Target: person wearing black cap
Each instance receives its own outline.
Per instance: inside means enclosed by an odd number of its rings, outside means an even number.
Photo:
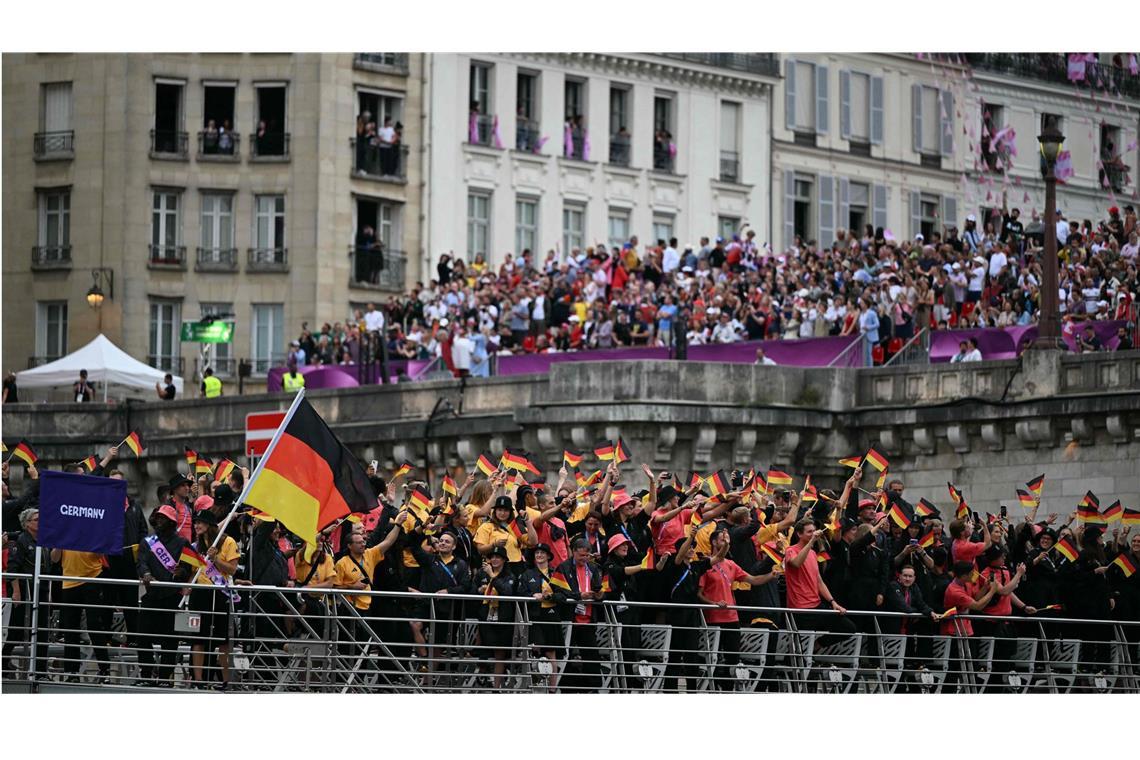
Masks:
[[[480,525],[474,536],[475,547],[483,557],[489,556],[491,550],[497,547],[505,549],[509,565],[508,570],[514,575],[526,570],[522,551],[523,547],[538,544],[534,528],[524,512],[515,517],[514,505],[509,496],[500,496],[495,500],[490,519]],[[519,538],[511,526],[512,521],[523,534],[523,539]],[[520,487],[520,491],[525,489],[529,491],[529,487]]]
[[[190,500],[190,492],[193,481],[179,473],[171,477],[168,483],[169,490],[167,499],[165,503],[169,504],[173,507],[176,514],[176,531],[185,541],[189,542],[193,540],[192,526],[193,516],[193,510]]]
[[[1103,539],[1103,530],[1097,526],[1086,526],[1082,524],[1073,530],[1080,550],[1076,561],[1063,564],[1060,568],[1061,588],[1065,616],[1090,620],[1109,620],[1112,612],[1112,601],[1107,579],[1108,567]],[[1112,637],[1111,627],[1103,623],[1082,623],[1074,627],[1072,637],[1082,639],[1080,669],[1101,672],[1107,668],[1108,656],[1108,642]]]
[[[496,545],[491,547],[485,556],[486,564],[476,575],[475,584],[476,591],[485,597],[478,614],[481,621],[479,628],[480,641],[484,653],[489,649],[494,659],[494,688],[501,688],[506,667],[508,652],[512,643],[515,606],[514,602],[498,602],[495,597],[508,597],[516,595],[514,575],[507,569],[508,553],[505,547]]]
[[[553,551],[545,544],[541,543],[532,550],[530,567],[515,580],[519,596],[531,596],[536,602],[529,604],[529,616],[531,623],[529,630],[530,644],[550,664],[552,677],[547,686],[550,691],[557,689],[557,676],[554,672],[554,664],[558,659],[564,644],[562,628],[550,581],[552,570]]]
[[[428,536],[426,541],[420,541],[418,536],[410,542],[420,569],[420,577],[415,588],[426,594],[471,594],[471,574],[468,564],[461,558],[455,556],[456,536],[449,528],[436,536]],[[446,645],[454,641],[455,621],[461,618],[456,614],[460,604],[449,602],[445,598],[434,602],[435,619],[439,627],[434,640]],[[426,603],[417,616],[421,619],[429,619],[431,611]]]
[[[570,646],[579,653],[578,674],[571,676],[569,664],[565,683],[568,689],[594,690],[599,686],[599,670],[595,623],[600,612],[600,606],[592,603],[604,598],[601,569],[590,560],[590,547],[584,539],[580,537],[573,541],[571,547],[572,557],[560,565],[552,575],[552,592],[563,620],[572,623]]]
[[[230,679],[228,655],[230,636],[230,603],[227,596],[206,574],[203,567],[197,578],[196,587],[190,593],[190,608],[202,615],[199,636],[192,639],[191,656],[193,681],[200,687],[208,682],[202,675],[207,654],[218,649],[223,689]],[[231,582],[240,558],[237,542],[227,535],[215,546],[219,531],[218,521],[211,509],[203,509],[194,516],[195,541],[192,548],[224,578]],[[216,678],[210,678],[209,682],[216,682]]]
[[[708,557],[694,560],[694,535],[690,534],[676,541],[669,556],[658,563],[662,584],[668,594],[671,605],[667,611],[667,620],[672,629],[669,660],[665,674],[664,687],[665,692],[678,690],[678,679],[684,676],[687,685],[692,684],[697,672],[699,657],[698,629],[701,625],[700,613],[694,605],[699,605],[700,578],[712,566]]]
[[[232,488],[226,483],[221,483],[214,488],[213,503],[209,508],[216,519],[220,529],[232,510],[236,495]],[[225,534],[236,541],[240,541],[242,534],[241,514],[235,514],[225,526]]]

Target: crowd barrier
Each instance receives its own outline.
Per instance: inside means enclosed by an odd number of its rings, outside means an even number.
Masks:
[[[80,579],[90,586],[79,604],[61,599],[60,586],[68,577],[43,575],[37,599],[5,600],[5,684],[44,692],[93,688],[121,690],[215,689],[246,692],[415,693],[535,692],[686,693],[700,692],[1133,693],[1140,691],[1140,622],[1034,617],[955,616],[953,635],[941,635],[929,618],[885,612],[847,612],[856,632],[834,632],[835,612],[737,606],[741,626],[706,624],[700,612],[712,606],[596,601],[596,621],[582,624],[554,619],[532,598],[235,586],[237,601],[213,586],[154,582],[151,589],[166,589],[173,600],[162,605],[139,600],[140,584],[134,580]],[[214,612],[201,613],[201,596],[186,608],[173,606],[188,587],[214,598]],[[372,596],[372,610],[361,613],[348,597]],[[972,620],[978,635],[963,636],[964,621]]]

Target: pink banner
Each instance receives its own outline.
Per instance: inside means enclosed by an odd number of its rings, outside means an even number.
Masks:
[[[469,119],[469,143],[474,144],[478,144],[479,140],[477,121],[477,113],[471,113]]]

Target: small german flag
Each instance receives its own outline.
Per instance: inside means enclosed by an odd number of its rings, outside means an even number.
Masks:
[[[817,490],[815,485],[809,485],[805,491],[804,495],[802,497],[802,502],[806,504],[818,502],[819,499]]]
[[[645,555],[641,561],[640,566],[642,569],[649,570],[653,570],[655,567],[655,557],[653,548],[651,545],[646,551]]]
[[[756,489],[763,495],[769,495],[771,491],[769,483],[766,477],[763,473],[757,473],[755,477],[756,483]]]
[[[227,459],[222,459],[217,465],[215,469],[215,480],[222,482],[226,481],[236,466],[235,463]]]
[[[724,474],[720,469],[705,478],[705,481],[708,483],[711,494],[717,496],[727,493],[728,489],[728,481]]]
[[[919,539],[919,546],[924,549],[932,548],[935,544],[935,535],[933,531],[929,531]]]
[[[502,454],[501,462],[506,468],[515,470],[519,472],[525,472],[534,468],[526,457],[512,452],[508,449]]]
[[[427,510],[431,504],[431,500],[429,495],[425,493],[419,488],[414,488],[409,498],[409,502],[417,508],[421,510]]]
[[[1127,526],[1140,526],[1140,510],[1135,510],[1125,509],[1122,516],[1122,525]]]
[[[458,496],[458,489],[455,480],[448,474],[443,477],[441,489],[446,493],[453,497],[453,498]]]
[[[1027,483],[1027,487],[1029,491],[1039,498],[1041,495],[1045,481],[1045,475],[1041,474]]]
[[[565,591],[570,591],[570,586],[566,578],[562,572],[556,570],[550,577],[549,582],[551,586],[555,586]]]
[[[767,483],[769,487],[778,486],[790,486],[792,483],[792,476],[782,471],[770,469],[767,478]]]
[[[955,516],[959,519],[963,519],[968,515],[969,511],[968,506],[961,493],[953,484],[947,482],[949,493],[951,498],[957,507]]]
[[[594,450],[594,454],[597,459],[604,461],[608,461],[614,459],[614,447],[611,443],[607,442],[597,446]]]
[[[96,458],[94,455],[90,455],[80,463],[90,472],[94,471],[98,463]]]
[[[612,588],[611,580],[608,573],[604,575],[601,589],[602,593],[611,593],[613,589]]]
[[[888,476],[888,469],[883,469],[880,473],[877,479],[876,484],[876,490],[882,489],[885,483]]]
[[[888,459],[871,447],[863,459],[881,472],[887,469],[889,465]]]
[[[1016,490],[1019,502],[1024,509],[1031,509],[1037,505],[1037,501],[1033,494],[1028,491],[1021,489]]]
[[[510,521],[508,525],[509,532],[518,540],[521,541],[527,533],[519,524],[517,518]]]
[[[630,460],[631,456],[621,437],[619,437],[615,449],[615,454],[617,461],[619,464]]]
[[[946,619],[954,616],[958,613],[956,607],[950,607],[944,611],[941,615],[941,619]]]
[[[696,527],[701,525],[702,521],[700,511],[698,507],[692,510],[690,518],[690,526]]]
[[[1071,562],[1075,562],[1079,553],[1067,537],[1061,539],[1054,547],[1059,553]]]
[[[937,516],[939,513],[937,508],[925,498],[921,498],[915,507],[917,516],[921,518],[932,516]]]
[[[1089,505],[1084,505],[1083,501],[1077,508],[1077,515],[1079,520],[1091,525],[1103,525],[1107,524],[1106,518],[1100,514],[1095,506]]]
[[[886,491],[880,493],[880,495],[876,505],[876,510],[881,510],[886,508],[888,501]]]
[[[1093,492],[1087,491],[1085,495],[1079,503],[1078,505],[1078,509],[1091,507],[1098,510],[1099,508],[1099,500]]]
[[[563,461],[571,467],[578,468],[583,458],[582,454],[572,452],[569,450],[564,450]]]
[[[595,470],[592,474],[583,481],[579,481],[579,486],[583,488],[587,488],[596,484],[602,479],[602,470]]]
[[[742,500],[747,501],[755,489],[757,484],[756,474],[753,471],[746,480],[742,490]]]
[[[861,459],[857,457],[850,458],[846,458],[838,460],[838,463],[843,466],[853,469],[857,469],[861,463]]]
[[[523,457],[527,471],[536,476],[541,476],[541,472],[534,463],[528,452],[523,452]]]
[[[689,484],[689,488],[698,487],[703,487],[704,480],[699,474],[695,472],[691,472],[690,477]]]
[[[138,459],[144,447],[142,443],[141,438],[137,432],[132,432],[125,438],[124,442],[131,450]]]
[[[1120,568],[1125,578],[1129,578],[1136,572],[1136,565],[1129,559],[1127,555],[1122,553],[1115,558],[1111,564],[1113,566]]]
[[[392,475],[392,480],[395,480],[405,475],[413,469],[413,466],[409,463],[405,462],[400,465]]]
[[[481,454],[478,459],[475,467],[486,476],[489,477],[494,474],[497,468],[494,464],[485,454]]]
[[[784,555],[775,547],[766,542],[759,547],[762,552],[776,564],[778,565],[782,563],[784,559]]]
[[[824,551],[817,553],[817,561],[821,564],[825,563],[831,559],[830,553]]]
[[[26,441],[20,441],[15,447],[12,452],[12,456],[21,459],[28,466],[33,466],[38,459],[38,457],[34,451]]]
[[[363,516],[359,513],[352,513],[347,516],[347,521],[355,524],[359,524],[363,522]]]
[[[196,464],[198,460],[198,453],[188,447],[184,447],[184,455],[188,465],[189,471],[191,473],[195,471]]]
[[[1124,510],[1119,500],[1117,500],[1107,508],[1101,515],[1106,524],[1116,522],[1122,519]]]
[[[897,501],[891,508],[888,513],[891,520],[901,528],[906,529],[909,525],[911,521],[900,504]]]
[[[201,554],[195,550],[192,546],[188,545],[182,549],[180,556],[180,561],[197,568],[201,568],[205,566],[205,561]]]
[[[209,458],[201,455],[200,454],[195,465],[195,474],[209,474],[213,469],[213,464]]]

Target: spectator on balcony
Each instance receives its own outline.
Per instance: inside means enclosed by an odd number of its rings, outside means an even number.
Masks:
[[[94,388],[93,384],[88,382],[88,373],[86,369],[81,369],[79,375],[79,380],[73,384],[73,392],[76,403],[82,403],[91,402],[93,398]]]
[[[217,145],[218,153],[225,155],[233,155],[234,151],[234,139],[230,120],[226,118],[218,132],[218,140]]]
[[[306,366],[307,360],[309,355],[302,346],[300,340],[293,340],[290,345],[290,349],[287,355],[286,362],[286,366],[291,367],[301,367]]]
[[[380,175],[385,176],[396,176],[398,172],[398,136],[391,117],[385,116],[383,125],[376,133],[376,141],[378,148]]]
[[[964,230],[962,234],[962,240],[965,252],[973,255],[979,253],[982,249],[983,238],[977,229],[977,225],[976,216],[972,213],[967,216]]]
[[[204,130],[202,138],[203,142],[203,153],[208,155],[217,154],[219,146],[219,133],[214,119],[209,119]]]
[[[256,148],[258,155],[270,155],[272,146],[271,144],[272,140],[268,130],[268,126],[266,120],[260,120],[255,134]]]
[[[516,149],[525,152],[533,152],[536,147],[534,136],[534,131],[532,128],[530,119],[526,116],[525,107],[519,106],[516,118]]]
[[[621,125],[616,133],[611,136],[611,162],[623,166],[630,164],[630,134],[624,125]]]
[[[1076,349],[1077,353],[1095,352],[1104,350],[1104,346],[1096,334],[1094,326],[1091,323],[1085,326],[1083,333],[1078,339]]]

